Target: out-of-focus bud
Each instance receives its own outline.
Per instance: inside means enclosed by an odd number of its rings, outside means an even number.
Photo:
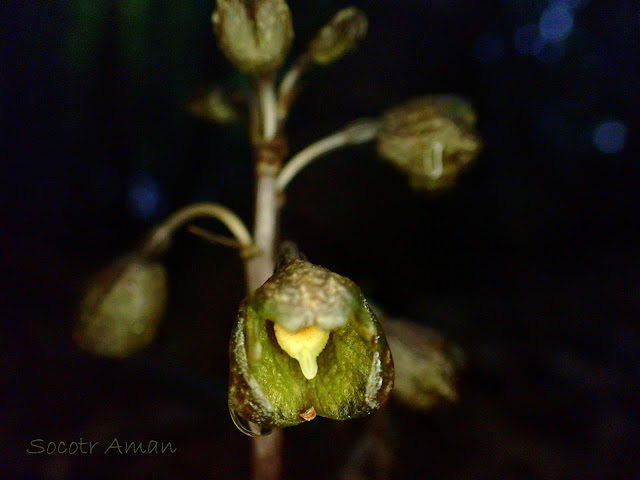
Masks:
[[[318,415],[338,420],[343,420],[367,415],[387,400],[393,384],[393,362],[383,331],[360,290],[351,280],[303,260],[293,260],[282,267],[263,285],[242,302],[230,344],[230,373],[229,408],[235,423],[245,433],[255,435],[270,432],[275,428],[297,425]],[[250,422],[260,427],[251,431],[246,426]]]
[[[475,129],[476,115],[471,105],[459,97],[448,95],[422,97],[412,100],[387,112],[384,116],[382,125],[378,135],[377,148],[380,155],[399,169],[409,175],[410,183],[416,188],[438,191],[453,187],[461,171],[476,158],[481,148],[481,141]]]
[[[410,321],[402,320],[383,320],[383,324],[389,345],[393,355],[395,368],[395,381],[393,393],[393,398],[405,406],[417,410],[427,410],[444,401],[454,402],[458,400],[458,396],[456,383],[459,371],[464,366],[464,354],[460,348],[447,342],[435,331],[429,328]]]
[[[80,304],[78,322],[73,335],[75,341],[81,348],[97,355],[111,357],[125,357],[134,353],[150,343],[165,309],[167,294],[167,276],[164,266],[159,262],[147,259],[137,254],[132,254],[118,259],[99,272],[89,283]]]
[[[288,6],[284,0],[218,0],[216,9],[212,15],[213,28],[219,42],[220,48],[232,63],[242,72],[253,75],[257,75],[274,71],[282,64],[290,48],[294,36],[291,16]]]
[[[221,89],[215,89],[194,97],[186,106],[189,113],[203,120],[217,124],[235,124],[239,122],[240,116],[237,107],[229,97]]]
[[[308,52],[313,62],[317,64],[324,65],[332,63],[354,49],[357,45],[366,35],[368,27],[368,21],[366,15],[360,10],[354,7],[349,7],[339,11],[318,33],[316,37],[310,42]]]

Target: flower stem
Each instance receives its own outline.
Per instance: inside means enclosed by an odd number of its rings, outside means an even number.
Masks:
[[[263,130],[263,141],[271,141],[276,135],[278,127],[278,109],[273,76],[269,75],[258,79],[256,88],[260,107],[260,113]]]
[[[380,123],[377,119],[362,119],[352,123],[343,129],[319,140],[310,145],[292,157],[282,169],[277,178],[277,185],[278,191],[283,191],[291,180],[304,168],[314,160],[331,151],[347,146],[365,143],[374,139],[379,129]]]
[[[277,196],[276,177],[282,161],[283,150],[272,148],[278,134],[279,125],[273,77],[257,79],[256,92],[258,97],[259,115],[252,120],[260,124],[249,127],[252,132],[262,132],[262,138],[251,137],[256,161],[256,184],[254,238],[257,253],[245,259],[245,264],[248,294],[259,287],[274,273],[279,204]],[[281,479],[282,463],[282,450],[283,436],[281,430],[276,430],[271,435],[252,438],[252,480],[277,480]]]
[[[277,228],[277,218],[278,210],[275,169],[258,165],[257,170],[255,208],[255,225],[254,230],[255,246],[258,253],[246,259],[247,289],[250,292],[261,286],[273,273],[275,264],[275,244]]]
[[[141,250],[144,255],[155,255],[160,254],[165,251],[170,245],[173,236],[176,230],[180,228],[185,224],[199,217],[207,217],[216,219],[223,223],[235,237],[243,247],[248,248],[253,244],[253,240],[247,228],[240,218],[233,212],[225,207],[214,203],[204,203],[195,203],[182,208],[171,215],[152,231],[144,243]]]
[[[287,118],[289,111],[298,91],[300,78],[312,65],[310,58],[307,54],[303,54],[298,58],[284,76],[280,84],[277,102],[279,119],[283,121]]]

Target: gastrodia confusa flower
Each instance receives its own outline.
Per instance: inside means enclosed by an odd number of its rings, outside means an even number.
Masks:
[[[459,375],[464,365],[464,353],[460,347],[447,341],[435,330],[411,321],[399,319],[384,319],[383,324],[394,360],[395,374],[393,397],[403,405],[415,410],[427,410],[442,402],[456,402],[458,398],[457,384]]]
[[[360,10],[354,7],[350,7],[341,10],[319,31],[317,35],[310,43],[308,52],[313,62],[317,64],[324,65],[329,64],[334,62],[355,48],[357,45],[366,35],[368,27],[368,21],[366,15]]]
[[[212,15],[213,28],[219,42],[220,48],[230,61],[242,72],[253,75],[257,75],[274,71],[282,64],[289,51],[294,35],[290,11],[288,6],[284,0],[218,0],[216,9]]]
[[[442,190],[453,186],[463,168],[476,158],[481,148],[481,141],[475,129],[476,117],[475,111],[469,103],[459,97],[447,95],[427,96],[411,100],[404,104],[388,111],[384,116],[377,140],[377,148],[380,155],[386,160],[408,175],[411,183],[414,187],[430,190]]]
[[[381,406],[389,395],[393,382],[393,362],[383,331],[359,288],[349,279],[303,260],[293,260],[281,268],[261,287],[247,297],[241,304],[230,342],[230,373],[229,406],[234,421],[254,422],[265,432],[280,427],[292,426],[313,419],[316,415],[341,420],[364,416]]]
[[[167,294],[167,277],[165,268],[160,262],[149,259],[138,254],[131,254],[118,259],[99,272],[89,283],[79,306],[78,322],[73,335],[75,341],[81,348],[97,355],[112,357],[125,357],[141,349],[151,342],[165,309]]]

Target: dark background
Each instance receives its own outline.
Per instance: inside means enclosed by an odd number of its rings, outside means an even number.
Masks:
[[[485,147],[480,158],[449,195],[435,197],[411,191],[402,175],[378,160],[371,145],[337,152],[308,168],[292,183],[282,215],[283,236],[297,240],[310,259],[358,282],[367,295],[393,315],[407,317],[436,328],[466,349],[469,366],[462,379],[460,404],[420,415],[392,406],[394,478],[486,479],[639,478],[638,413],[640,280],[638,250],[638,142],[640,11],[636,1],[406,1],[400,2],[355,1],[370,17],[369,35],[358,51],[333,66],[310,74],[288,125],[292,153],[359,116],[373,116],[402,100],[426,93],[459,93],[475,103]],[[78,351],[70,341],[74,306],[84,279],[112,258],[132,248],[150,226],[174,210],[195,200],[219,201],[251,220],[252,166],[243,130],[209,125],[188,115],[183,107],[194,92],[217,85],[246,86],[217,50],[209,21],[214,1],[122,0],[77,0],[66,2],[16,2],[3,8],[2,68],[0,72],[3,151],[2,222],[3,314],[0,338],[0,472],[13,479],[150,478],[242,478],[248,473],[249,443],[233,426],[226,409],[227,341],[237,305],[243,294],[241,263],[234,252],[181,232],[166,260],[171,279],[169,312],[152,347],[124,362],[98,360]],[[286,478],[334,478],[366,422],[335,423],[321,419],[285,432]],[[173,456],[27,455],[29,440],[75,441],[171,441],[179,450]],[[345,1],[290,2],[296,31],[295,54]]]

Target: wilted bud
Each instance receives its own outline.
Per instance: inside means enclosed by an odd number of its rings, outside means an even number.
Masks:
[[[293,260],[280,269],[262,286],[242,302],[230,344],[230,376],[229,405],[234,421],[254,422],[265,432],[280,427],[292,426],[312,419],[317,415],[339,420],[363,416],[380,407],[388,397],[393,383],[393,362],[383,331],[359,288],[348,279],[302,260]]]
[[[167,278],[165,268],[161,263],[144,258],[135,253],[118,259],[97,274],[90,282],[80,304],[78,323],[74,332],[74,340],[83,349],[98,355],[112,357],[125,357],[141,349],[151,342],[165,309],[167,293]]]
[[[368,21],[366,15],[361,11],[353,6],[339,11],[318,33],[317,35],[310,43],[308,52],[313,62],[323,65],[329,64],[337,60],[356,47],[357,45],[366,35],[368,27]]]
[[[458,97],[447,95],[427,96],[412,100],[387,112],[384,116],[382,126],[378,134],[377,148],[380,155],[399,169],[409,175],[412,185],[417,188],[425,188],[429,190],[442,190],[454,185],[462,169],[478,156],[481,146],[481,141],[475,130],[476,115],[471,105]]]
[[[255,75],[274,71],[282,64],[290,48],[294,36],[290,12],[285,0],[217,0],[217,7],[212,16],[213,27],[221,49],[231,62],[241,71],[248,74]]]
[[[460,348],[447,342],[435,331],[427,327],[406,320],[385,320],[383,323],[388,342],[393,355],[395,368],[395,381],[393,393],[393,397],[404,405],[417,410],[426,410],[445,400],[451,402],[457,401],[458,397],[456,386],[459,371],[464,362],[464,356]]]

